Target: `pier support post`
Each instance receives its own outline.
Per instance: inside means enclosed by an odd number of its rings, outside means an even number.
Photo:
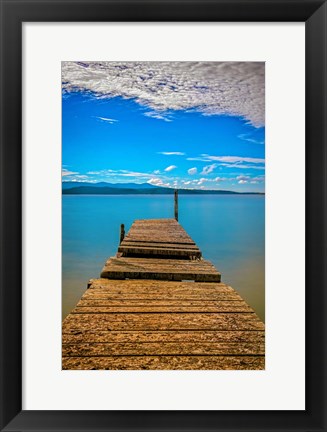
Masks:
[[[178,221],[178,191],[179,190],[175,189],[174,194],[174,213],[176,221]]]
[[[120,229],[120,245],[123,240],[125,236],[125,233],[124,224],[121,224]]]

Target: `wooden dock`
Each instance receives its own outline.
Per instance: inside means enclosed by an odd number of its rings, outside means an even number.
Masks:
[[[119,246],[118,251],[124,256],[150,257],[189,258],[201,258],[202,255],[200,250],[194,242],[178,222],[174,219],[160,219],[160,223],[156,220],[139,220],[135,221],[130,230]]]
[[[265,369],[265,339],[264,324],[233,288],[221,282],[221,275],[209,261],[203,259],[200,249],[175,219],[136,220],[127,235],[122,239],[116,257],[109,258],[102,271],[101,278],[91,280],[86,291],[74,309],[63,322],[62,337],[62,369],[143,369],[218,370]]]

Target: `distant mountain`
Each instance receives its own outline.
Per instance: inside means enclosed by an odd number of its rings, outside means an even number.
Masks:
[[[113,183],[101,182],[95,183],[85,182],[81,182],[66,181],[62,182],[62,188],[63,190],[72,188],[83,187],[88,187],[99,188],[106,187],[110,188],[129,189],[149,189],[156,188],[156,187],[150,184],[146,183],[139,183],[141,184],[133,183]]]
[[[158,187],[146,184],[133,184],[135,183],[124,184],[124,187],[118,187],[122,184],[114,184],[103,183],[107,186],[99,186],[101,183],[93,184],[79,183],[79,186],[75,187],[77,182],[74,182],[74,187],[63,188],[62,193],[65,194],[104,195],[116,195],[139,194],[165,195],[174,193],[174,188]],[[230,194],[242,194],[234,191],[218,190],[206,190],[184,189],[179,189],[179,194],[187,195],[196,194],[204,195],[209,194],[223,195]],[[253,193],[244,193],[248,195]],[[259,194],[258,192],[253,194]]]

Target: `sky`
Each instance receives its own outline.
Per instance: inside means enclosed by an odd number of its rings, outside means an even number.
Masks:
[[[243,192],[264,192],[265,182],[265,90],[264,63],[200,62],[62,62],[62,119],[63,181],[126,183],[144,183],[175,188],[229,190]]]

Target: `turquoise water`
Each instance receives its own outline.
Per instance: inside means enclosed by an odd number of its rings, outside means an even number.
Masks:
[[[195,195],[187,196],[179,195],[179,221],[200,248],[205,259],[209,259],[222,274],[222,281],[231,285],[252,307],[263,320],[265,310],[264,301],[264,259],[265,197],[260,195]],[[85,290],[89,279],[98,277],[107,258],[117,252],[120,224],[124,222],[126,233],[135,219],[174,217],[173,196],[163,195],[124,195],[120,196],[96,195],[63,195],[62,206],[63,263],[62,310],[64,318],[76,304]]]

